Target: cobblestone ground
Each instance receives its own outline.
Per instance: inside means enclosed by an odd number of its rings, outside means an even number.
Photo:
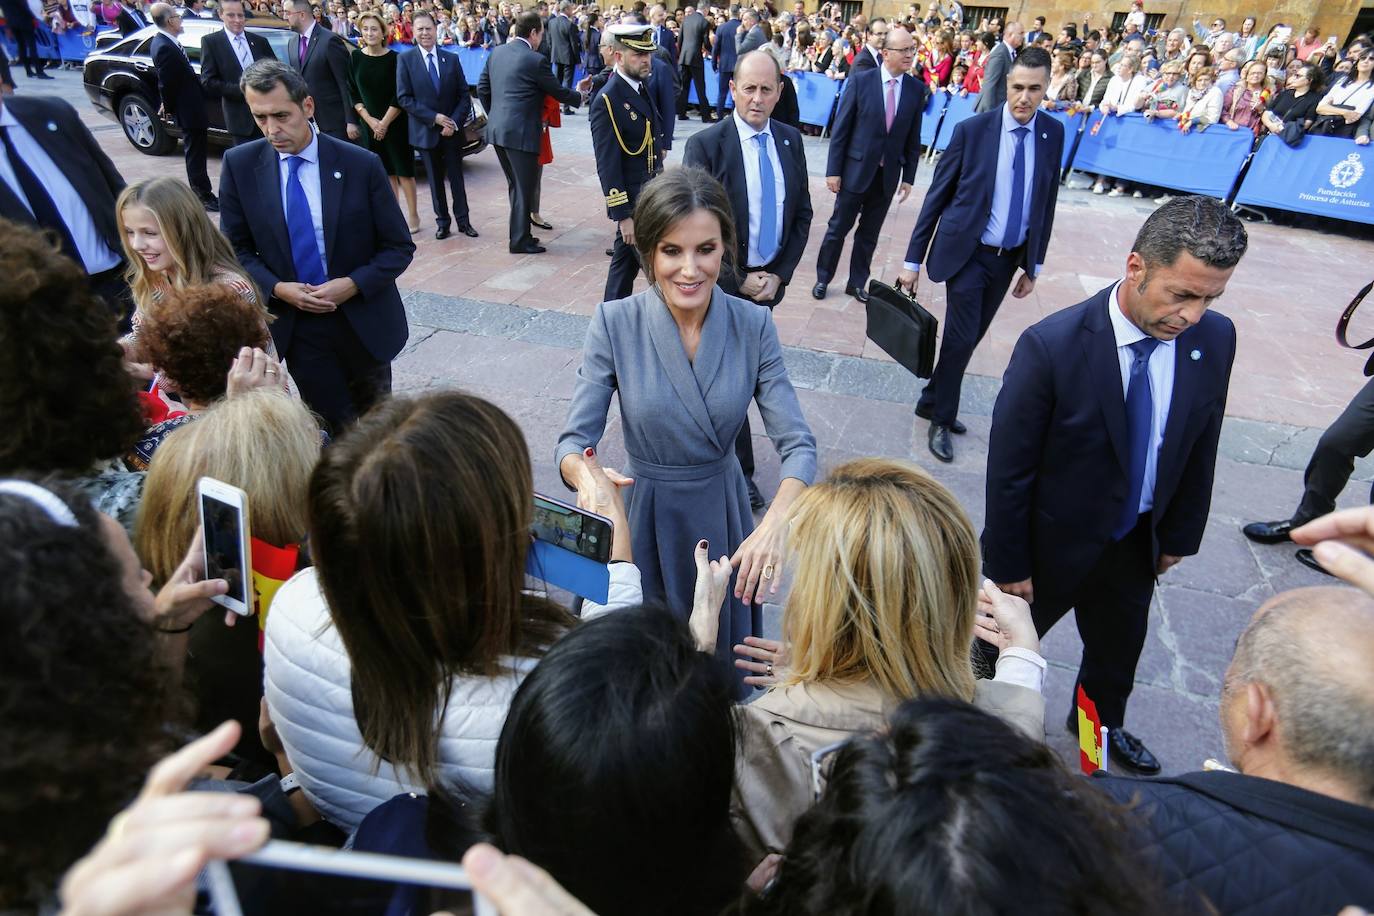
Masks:
[[[1293,562],[1291,547],[1255,547],[1238,533],[1244,521],[1288,516],[1301,493],[1302,469],[1319,435],[1360,386],[1363,355],[1339,349],[1332,337],[1335,320],[1354,292],[1370,279],[1369,228],[1253,225],[1250,252],[1217,308],[1235,320],[1240,339],[1209,522],[1201,551],[1164,577],[1152,607],[1150,634],[1139,668],[1127,724],[1157,752],[1169,773],[1188,770],[1223,752],[1216,723],[1217,692],[1235,637],[1254,609],[1277,591],[1327,580]],[[542,214],[556,229],[541,234],[550,252],[537,257],[506,253],[507,194],[498,164],[489,149],[468,161],[465,173],[473,220],[482,237],[435,241],[426,227],[414,263],[403,278],[412,336],[394,369],[398,390],[459,386],[493,399],[521,423],[534,455],[537,487],[558,492],[552,449],[566,412],[587,321],[602,292],[612,228],[604,213],[585,121],[579,113],[554,132],[555,162],[545,169]],[[823,185],[825,140],[807,138],[815,215],[808,252],[776,317],[791,374],[821,449],[822,471],[853,457],[884,454],[920,463],[954,491],[981,525],[989,416],[1007,358],[1020,331],[1049,313],[1081,300],[1117,277],[1137,228],[1153,207],[1151,200],[1103,199],[1082,191],[1062,190],[1045,274],[1028,300],[1008,300],[970,367],[961,415],[969,427],[950,466],[933,461],[925,447],[926,425],[910,414],[921,385],[865,339],[863,307],[833,291],[822,303],[810,298],[816,250],[832,205]],[[76,105],[128,180],[183,172],[180,157],[150,158],[133,151],[117,126],[94,113],[74,71],[40,86],[21,77],[19,91],[58,94]],[[1072,761],[1075,742],[1061,730],[1081,644],[1067,619],[1046,640],[1049,743]],[[894,277],[932,169],[922,162],[912,199],[892,208],[875,258],[874,277]],[[766,439],[757,435],[758,479],[766,494],[777,484],[778,461]],[[1363,461],[1341,504],[1363,504],[1373,468]],[[624,453],[614,417],[601,452],[609,464]],[[943,289],[925,284],[920,295],[939,317],[944,310]],[[678,124],[675,161],[695,121]],[[421,187],[420,213],[428,224],[427,190]],[[211,153],[211,179],[218,179],[218,153]]]

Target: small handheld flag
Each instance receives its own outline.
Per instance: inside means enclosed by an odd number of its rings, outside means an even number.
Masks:
[[[1085,774],[1090,775],[1098,769],[1106,769],[1106,730],[1102,725],[1094,703],[1090,700],[1081,685],[1077,687],[1076,700],[1080,758],[1080,767]]]

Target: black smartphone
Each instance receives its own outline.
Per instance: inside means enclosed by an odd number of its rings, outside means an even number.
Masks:
[[[535,494],[532,533],[538,539],[603,564],[609,563],[612,541],[613,523],[607,518],[541,494]]]

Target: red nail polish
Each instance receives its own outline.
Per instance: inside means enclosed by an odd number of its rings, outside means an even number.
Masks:
[[[594,449],[588,446],[584,451],[584,455],[589,458],[594,456]]]

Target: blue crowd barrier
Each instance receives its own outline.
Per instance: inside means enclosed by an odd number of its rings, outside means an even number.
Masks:
[[[1369,224],[1374,223],[1374,174],[1367,174],[1374,165],[1374,150],[1357,145],[1350,139],[1316,136],[1306,136],[1297,148],[1290,147],[1273,135],[1261,142],[1235,198],[1237,204],[1268,207]]]
[[[829,124],[835,102],[843,82],[830,79],[826,74],[802,71],[797,71],[790,74],[797,94],[799,107],[799,118],[802,123],[824,128]]]
[[[444,46],[440,46],[441,51],[457,56],[462,67],[465,79],[471,87],[476,87],[490,53],[489,49]],[[401,54],[412,49],[416,46],[410,43],[392,42],[387,47]]]
[[[975,93],[967,96],[951,95],[940,121],[934,140],[933,147],[940,152],[948,147],[955,126],[974,115],[979,96]]]
[[[1066,111],[1058,110],[1043,112],[1061,123],[1064,128],[1064,141],[1060,167],[1061,171],[1068,168],[1073,160],[1075,151],[1078,144],[1087,119],[1086,113],[1072,114]]]
[[[80,63],[95,50],[97,35],[114,30],[111,26],[101,25],[90,31],[73,28],[58,35],[45,25],[39,24],[36,29],[36,39],[37,51],[44,60],[55,62]],[[0,40],[9,59],[13,62],[18,58],[17,44],[7,29]]]
[[[922,116],[922,123],[920,137],[920,142],[923,147],[930,147],[934,142],[938,130],[939,124],[951,96],[945,92],[936,91],[928,94],[928,100]]]
[[[1230,192],[1251,149],[1254,137],[1249,130],[1232,131],[1219,124],[1201,132],[1180,133],[1173,121],[1149,123],[1139,114],[1104,117],[1094,113],[1077,151],[1073,167],[1085,171],[1151,185],[1224,199]],[[1101,123],[1096,134],[1091,129]]]

